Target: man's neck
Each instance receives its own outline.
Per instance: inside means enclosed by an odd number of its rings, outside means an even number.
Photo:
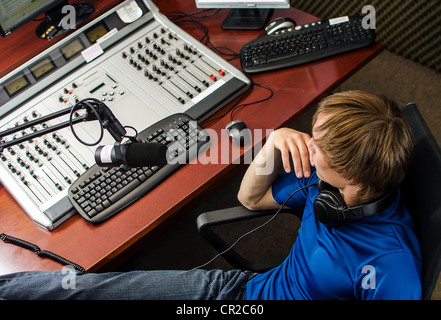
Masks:
[[[353,206],[362,204],[359,195],[360,187],[356,185],[348,184],[342,188],[338,188],[343,197],[345,202],[348,206]]]

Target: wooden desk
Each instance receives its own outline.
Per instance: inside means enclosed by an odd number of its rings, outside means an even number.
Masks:
[[[225,164],[188,164],[148,194],[131,206],[108,220],[96,226],[88,223],[78,215],[73,217],[51,232],[37,228],[3,187],[0,191],[0,232],[34,243],[42,249],[54,252],[81,265],[90,271],[98,271],[107,270],[126,252],[140,244],[150,235],[154,233],[188,208],[193,202],[201,199],[204,192],[215,188],[238,168],[232,162]],[[251,130],[262,129],[274,129],[283,126],[297,118],[383,50],[379,43],[371,47],[300,67],[253,76],[254,81],[272,88],[274,95],[269,101],[240,109],[234,113],[234,118],[243,120]],[[0,242],[0,274],[28,270],[50,270],[61,269],[60,265],[47,259],[41,259],[31,252],[16,246]],[[263,31],[225,31],[220,28],[221,23],[227,13],[226,9],[215,15],[198,19],[209,28],[210,41],[217,47],[227,47],[237,52],[247,42],[257,37]],[[221,131],[230,120],[228,116],[216,121],[211,122],[206,126],[215,131],[220,139],[212,141],[212,149],[237,151],[238,147],[232,145],[229,139],[222,138]],[[193,12],[197,10],[193,1],[168,0],[157,2],[162,13],[167,13],[172,11]],[[291,16],[300,24],[316,21],[315,17],[292,8],[288,10],[276,10],[272,17]],[[21,53],[16,60],[22,62],[47,44],[29,46],[29,50],[19,46],[15,49]],[[203,33],[192,23],[185,22],[178,25],[197,39],[202,39]],[[267,96],[267,90],[256,87],[242,102],[251,102]],[[4,62],[0,55],[0,75],[8,69],[11,62]],[[230,62],[238,68],[241,62],[237,58]],[[14,36],[20,37],[19,33],[11,36],[8,43],[12,45]],[[240,149],[240,155],[244,154],[249,148]],[[260,139],[255,139],[253,144],[260,143]]]

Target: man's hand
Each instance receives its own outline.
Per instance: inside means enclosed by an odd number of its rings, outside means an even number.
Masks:
[[[309,160],[310,156],[307,144],[311,137],[307,134],[288,128],[283,128],[275,131],[270,134],[265,144],[247,170],[242,181],[238,196],[239,201],[246,207],[252,210],[274,209],[280,206],[274,199],[272,195],[272,184],[280,173],[282,164],[285,171],[289,172],[293,169],[295,170],[297,177],[309,177],[311,173]],[[294,168],[291,168],[290,160],[292,157]]]
[[[310,156],[307,144],[311,138],[311,135],[288,128],[282,128],[274,131],[274,141],[275,147],[281,152],[281,156],[283,167],[286,172],[290,172],[293,170],[298,178],[309,177],[311,173],[310,164]],[[294,166],[293,169],[290,160],[291,159]]]

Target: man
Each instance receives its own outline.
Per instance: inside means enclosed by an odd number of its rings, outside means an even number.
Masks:
[[[376,200],[391,192],[398,187],[404,176],[411,159],[413,148],[412,132],[405,118],[395,104],[380,96],[358,91],[333,94],[321,102],[313,118],[312,136],[289,129],[276,130],[269,138],[266,145],[250,166],[245,175],[239,193],[239,199],[243,205],[253,210],[277,208],[297,189],[321,180],[336,188],[344,201],[349,208],[366,204]],[[286,206],[303,210],[302,224],[296,241],[288,258],[278,267],[249,281],[247,285],[246,298],[257,299],[421,299],[421,261],[420,252],[411,217],[402,204],[398,195],[388,207],[372,216],[356,219],[331,227],[316,221],[314,202],[319,192],[316,185],[293,195]],[[269,162],[282,165],[287,173],[279,177],[277,167],[272,174],[260,175],[259,170]],[[289,157],[293,157],[294,169],[290,166]]]
[[[15,299],[237,299],[419,299],[421,295],[421,262],[420,253],[411,218],[401,202],[399,193],[393,193],[402,180],[411,158],[413,147],[411,130],[400,110],[384,97],[358,91],[332,95],[321,102],[313,119],[313,136],[286,128],[274,131],[245,174],[238,196],[242,204],[251,209],[279,208],[281,204],[304,211],[298,237],[287,259],[279,266],[263,274],[234,270],[225,272],[220,270],[160,271],[135,271],[126,273],[74,274],[71,278],[64,272],[27,272],[0,276],[0,298]],[[324,225],[314,215],[314,203],[319,192],[317,184],[318,178],[336,188],[334,192],[340,197],[341,204],[350,208],[367,205],[386,195],[393,200],[385,208],[368,217],[354,219],[333,225]],[[283,167],[287,173],[278,175]]]

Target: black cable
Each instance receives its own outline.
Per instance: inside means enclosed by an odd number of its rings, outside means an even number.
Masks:
[[[60,256],[50,251],[42,250],[36,245],[21,239],[10,236],[3,233],[0,236],[0,238],[6,243],[10,243],[21,247],[28,250],[32,251],[40,257],[48,258],[66,266],[71,266],[75,269],[83,273],[88,273],[85,269],[79,265]]]
[[[200,123],[201,126],[213,121],[223,118],[225,116],[235,108],[238,104],[245,96],[248,93],[253,89],[254,85],[252,82],[251,85],[246,91],[242,92],[239,96],[235,98],[236,102],[233,105],[233,106],[221,115],[214,118],[209,119],[205,120]]]
[[[173,11],[166,14],[167,17],[172,21],[176,23],[179,22],[191,22],[195,24],[200,30],[204,34],[200,41],[200,42],[210,46],[214,51],[222,55],[232,56],[227,61],[234,59],[240,55],[231,49],[226,47],[217,47],[212,44],[209,37],[208,28],[204,24],[199,21],[195,20],[195,18],[203,18],[211,16],[217,14],[221,9],[205,9],[190,13],[186,13],[178,11]],[[273,96],[273,92],[271,88],[261,84],[254,83],[252,79],[248,77],[251,82],[251,87],[236,98],[237,99],[233,106],[227,111],[223,114],[217,117],[201,122],[201,125],[211,122],[224,117],[226,115],[231,112],[230,116],[230,120],[232,121],[234,112],[239,108],[263,102],[269,99]],[[255,85],[259,86],[266,89],[270,91],[270,95],[266,98],[245,104],[239,105],[238,104],[243,98]],[[229,52],[222,51],[221,49],[225,49],[229,51]],[[199,15],[204,13],[208,13],[206,15]]]
[[[274,94],[272,89],[268,86],[256,83],[250,78],[249,78],[251,82],[251,86],[244,92],[239,95],[236,99],[237,99],[235,103],[225,112],[221,115],[201,122],[201,125],[204,125],[208,123],[222,118],[231,112],[230,117],[230,121],[233,121],[233,113],[239,108],[248,106],[263,102],[269,100],[273,95]],[[269,91],[270,92],[269,96],[262,99],[251,102],[244,104],[239,105],[239,103],[244,97],[244,96],[254,88],[254,86],[258,86],[263,88]]]
[[[288,201],[293,195],[302,190],[306,188],[308,188],[312,186],[317,185],[317,183],[313,183],[302,187],[296,190],[288,196],[288,197],[273,216],[265,222],[259,226],[247,232],[241,236],[229,247],[223,251],[219,253],[210,260],[207,262],[201,265],[194,268],[192,269],[198,269],[202,268],[206,266],[215,260],[222,255],[229,251],[235,246],[244,238],[249,235],[259,230],[268,224],[276,218],[277,216],[285,206]]]
[[[75,138],[81,143],[87,146],[94,146],[100,143],[103,138],[104,134],[103,120],[101,118],[99,114],[95,109],[93,106],[91,106],[89,102],[102,103],[98,100],[93,98],[88,98],[80,101],[73,106],[70,112],[69,116],[70,128]],[[76,109],[80,107],[84,107],[85,104],[94,114],[100,125],[100,136],[98,140],[96,142],[92,143],[88,143],[81,139],[76,133],[73,126],[73,114],[75,113]]]
[[[211,47],[214,51],[221,55],[229,56],[231,57],[225,60],[229,61],[239,56],[240,55],[230,48],[224,47],[217,47],[210,41],[210,37],[208,32],[208,28],[202,23],[196,19],[208,17],[217,14],[221,9],[206,9],[187,14],[187,13],[176,11],[170,12],[165,15],[171,20],[176,23],[189,22],[193,22],[203,34],[203,37],[199,41],[207,46]],[[200,16],[196,16],[199,14],[214,10],[214,12]]]
[[[267,86],[260,84],[252,82],[253,84],[262,88],[267,89],[270,93],[268,97],[258,100],[248,103],[239,105],[234,107],[231,111],[230,116],[230,120],[233,121],[233,113],[239,108],[248,106],[263,102],[269,100],[273,95],[274,94],[271,88]]]

